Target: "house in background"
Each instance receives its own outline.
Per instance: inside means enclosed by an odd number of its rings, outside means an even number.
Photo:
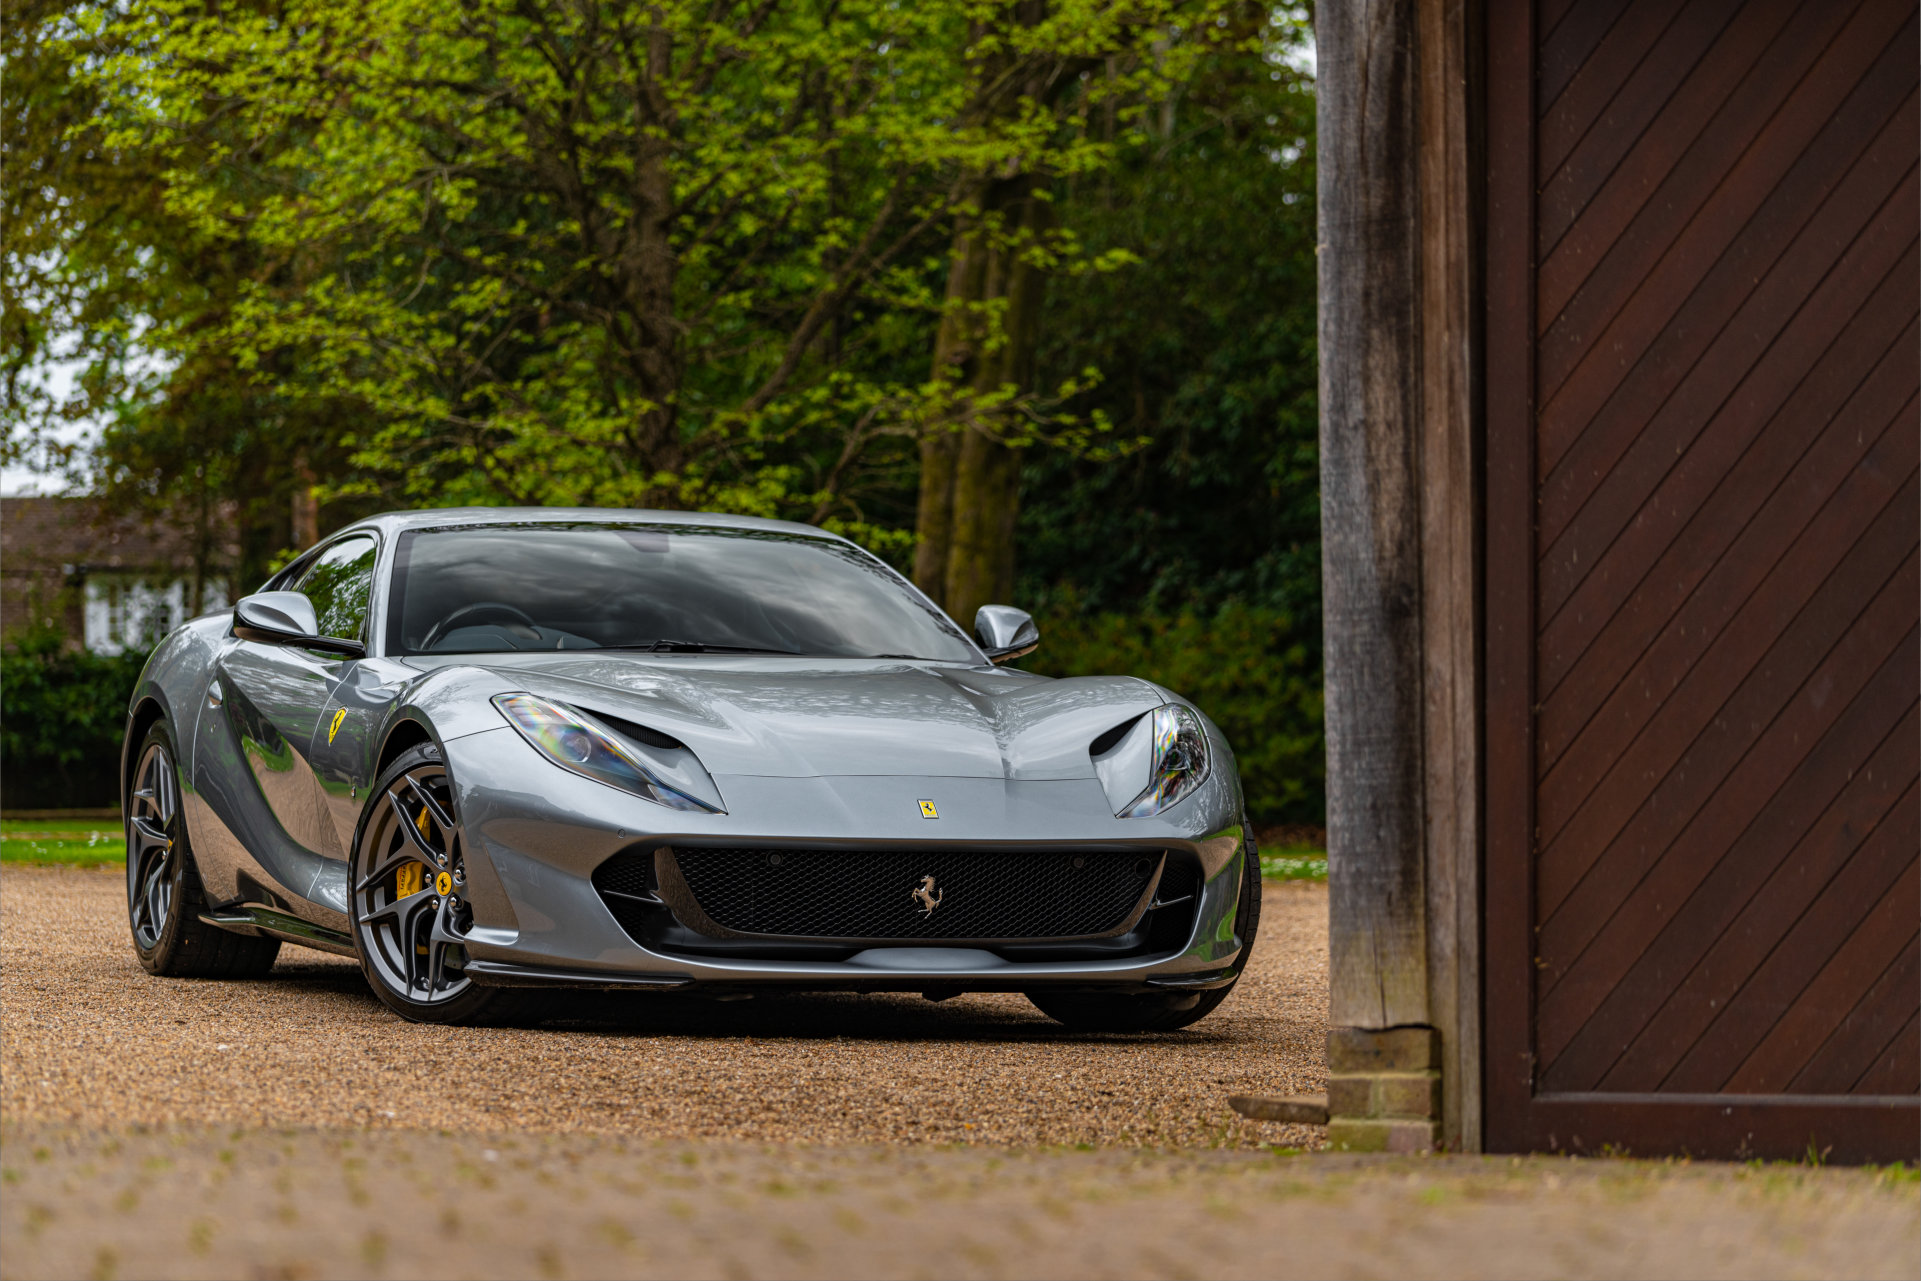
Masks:
[[[224,566],[232,564],[237,550],[223,539],[210,548],[204,564],[197,558],[192,532],[171,524],[112,514],[96,499],[80,497],[0,497],[0,636],[10,639],[37,625],[58,629],[72,647],[106,655],[148,647],[154,638],[189,618],[227,608],[231,592]]]

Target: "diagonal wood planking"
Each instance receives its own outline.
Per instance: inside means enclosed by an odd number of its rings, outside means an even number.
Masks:
[[[1921,1087],[1916,985],[1921,914],[1916,819],[1921,592],[1917,547],[1921,178],[1915,5],[1897,0],[1706,0],[1570,4],[1537,5],[1534,244],[1536,541],[1535,916],[1539,956],[1533,1018],[1538,1087],[1550,1093],[1915,1094]]]

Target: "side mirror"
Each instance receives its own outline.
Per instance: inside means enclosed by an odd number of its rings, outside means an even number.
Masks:
[[[1027,612],[1010,606],[989,604],[980,607],[975,617],[975,635],[986,655],[996,666],[1032,653],[1039,646],[1040,636],[1037,625]]]
[[[302,647],[354,658],[365,657],[365,646],[359,641],[320,635],[317,613],[305,594],[293,591],[267,591],[245,597],[235,604],[233,630],[236,637],[261,643]]]

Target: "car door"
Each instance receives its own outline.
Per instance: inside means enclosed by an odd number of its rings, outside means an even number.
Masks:
[[[336,866],[343,864],[346,853],[325,790],[312,765],[311,749],[332,689],[358,662],[295,646],[237,640],[217,663],[224,710],[262,804],[286,839],[246,842],[276,881],[310,898],[322,869],[311,864],[311,855]],[[356,534],[338,540],[312,559],[287,587],[305,594],[314,606],[321,634],[365,641],[378,547],[372,535]],[[276,860],[301,865],[278,868],[266,865]]]

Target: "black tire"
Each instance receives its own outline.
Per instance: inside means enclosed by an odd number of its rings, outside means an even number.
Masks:
[[[1226,986],[1204,992],[1129,994],[1108,994],[1073,991],[1054,993],[1040,990],[1025,994],[1042,1013],[1073,1030],[1107,1032],[1167,1032],[1190,1026],[1213,1012],[1230,996],[1250,956],[1259,928],[1262,882],[1257,841],[1244,816],[1244,864],[1242,889],[1235,917],[1235,931],[1242,945],[1235,977]]]
[[[451,781],[437,745],[422,744],[402,753],[374,784],[357,828],[349,864],[348,898],[351,933],[367,980],[381,1000],[401,1018],[420,1023],[469,1024],[516,1020],[526,1012],[525,993],[481,986],[464,977],[465,950],[459,939],[472,920],[459,897],[465,883],[464,840]]]
[[[123,796],[122,812],[126,831],[129,924],[136,955],[145,970],[159,976],[228,979],[256,978],[270,971],[281,945],[278,939],[238,934],[206,923],[198,918],[209,907],[188,839],[172,737],[164,719],[153,723],[135,752],[134,769]]]

